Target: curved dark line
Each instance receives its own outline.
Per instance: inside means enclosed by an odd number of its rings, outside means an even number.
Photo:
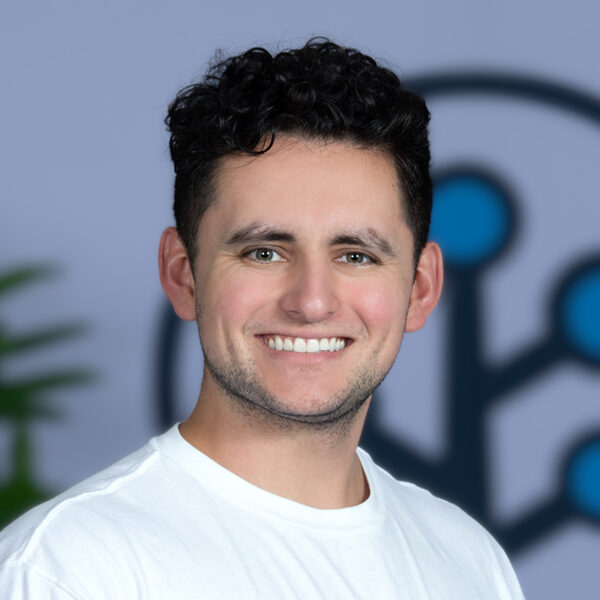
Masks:
[[[514,555],[549,535],[561,525],[565,523],[569,518],[576,517],[563,495],[551,499],[544,504],[536,506],[518,520],[507,527],[501,528],[497,527],[494,531],[495,536],[509,554]]]
[[[172,308],[171,303],[165,302],[160,321],[156,362],[156,387],[157,391],[156,398],[156,416],[158,431],[162,431],[174,423],[175,418],[176,386],[174,368],[177,348],[176,343],[179,327],[179,321]]]
[[[600,123],[600,100],[590,94],[569,88],[557,83],[529,76],[473,71],[435,74],[413,78],[406,81],[407,87],[429,98],[438,95],[466,93],[473,94],[490,93],[520,97],[566,109],[570,112],[575,112],[596,122]]]

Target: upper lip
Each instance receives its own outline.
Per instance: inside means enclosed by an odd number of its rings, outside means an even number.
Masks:
[[[272,331],[272,332],[256,334],[263,337],[279,336],[283,338],[292,338],[315,339],[321,339],[325,338],[329,339],[333,338],[342,339],[351,339],[350,337],[345,335],[341,335],[338,333],[318,333],[312,332],[308,333],[304,332],[300,333],[296,333]]]

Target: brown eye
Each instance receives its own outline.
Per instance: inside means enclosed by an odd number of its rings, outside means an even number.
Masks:
[[[361,265],[367,263],[372,261],[368,256],[363,253],[359,252],[348,252],[342,256],[341,260],[346,263],[353,264]]]
[[[277,262],[283,260],[281,256],[276,252],[269,248],[258,248],[248,253],[248,255],[255,260],[261,262]]]
[[[262,261],[268,261],[272,259],[273,253],[271,250],[267,249],[259,249],[257,252],[257,258]]]

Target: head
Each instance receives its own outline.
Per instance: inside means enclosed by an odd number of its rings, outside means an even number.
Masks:
[[[421,97],[403,89],[396,76],[356,50],[345,49],[327,41],[312,41],[301,49],[273,55],[256,48],[214,66],[202,82],[183,90],[170,107],[167,121],[172,130],[171,149],[176,171],[175,210],[177,230],[169,228],[163,233],[159,257],[162,284],[180,318],[197,321],[205,359],[200,407],[212,406],[214,414],[228,404],[215,401],[230,398],[235,406],[256,411],[269,422],[345,429],[368,404],[371,394],[393,364],[404,332],[419,329],[438,300],[442,279],[440,248],[427,240],[431,206],[427,128],[429,114]]]
[[[177,230],[193,267],[197,251],[198,225],[206,210],[215,201],[215,174],[223,158],[233,153],[259,155],[269,151],[278,135],[289,135],[306,140],[339,141],[385,153],[394,163],[403,197],[402,211],[414,238],[414,265],[427,242],[432,204],[432,187],[429,171],[430,156],[427,129],[430,115],[422,98],[404,88],[396,75],[359,51],[320,38],[311,40],[302,48],[273,54],[262,48],[254,48],[213,65],[202,81],[183,89],[170,106],[166,122],[171,131],[170,148],[176,174],[174,201],[174,210]]]

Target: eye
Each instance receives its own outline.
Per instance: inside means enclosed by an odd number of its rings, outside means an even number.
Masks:
[[[250,251],[246,255],[254,260],[260,262],[279,262],[284,259],[274,250],[270,248],[257,248]]]
[[[362,252],[352,251],[353,252],[348,252],[342,255],[339,259],[340,262],[356,265],[364,265],[375,262],[372,258]]]

